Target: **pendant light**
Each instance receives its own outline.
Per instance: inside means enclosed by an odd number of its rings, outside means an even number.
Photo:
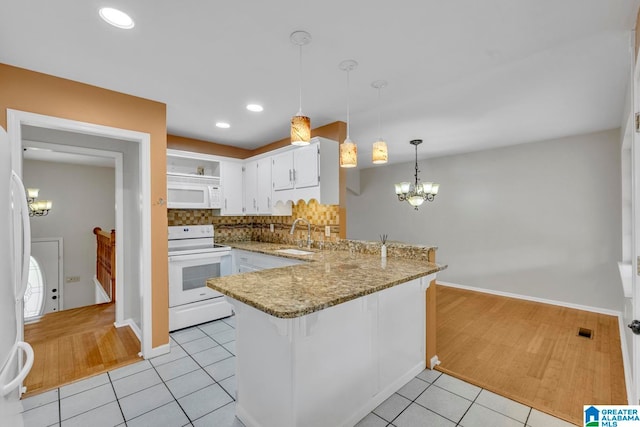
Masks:
[[[383,164],[387,163],[388,159],[388,152],[386,143],[382,137],[381,128],[381,89],[387,86],[387,81],[383,80],[377,80],[372,82],[371,86],[378,90],[378,134],[379,136],[376,142],[373,143],[372,158],[372,163],[377,164]]]
[[[302,110],[302,46],[309,44],[311,41],[311,35],[305,31],[296,31],[290,34],[290,41],[295,45],[299,46],[299,109],[296,115],[291,118],[291,144],[301,146],[310,144],[311,126],[309,117],[303,115]]]
[[[350,86],[349,75],[350,71],[356,69],[358,64],[355,60],[344,60],[339,64],[339,68],[347,73],[347,133],[345,141],[340,146],[340,167],[349,168],[357,167],[357,145],[351,140],[349,135],[350,127],[350,117],[349,92]]]

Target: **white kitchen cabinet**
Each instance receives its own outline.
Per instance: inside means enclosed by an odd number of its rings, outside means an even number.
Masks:
[[[251,215],[258,214],[258,160],[254,160],[245,163],[244,168],[244,214]]]
[[[222,197],[221,215],[232,216],[243,215],[243,162],[229,160],[221,162],[221,175]]]
[[[272,165],[270,156],[257,160],[257,198],[258,214],[272,214]]]
[[[273,156],[272,160],[273,170],[273,191],[288,190],[286,189],[313,187],[319,184],[318,168],[319,144],[310,144],[310,145],[291,149],[283,153]]]
[[[307,202],[312,198],[323,204],[339,204],[339,155],[337,142],[323,138],[312,138],[310,145],[302,147],[293,147],[272,156],[273,203],[290,200],[294,203],[301,199]]]
[[[246,426],[310,427],[352,426],[390,397],[401,387],[425,369],[425,322],[415,321],[425,318],[425,289],[436,276],[432,274],[299,317],[283,318],[273,316],[244,302],[227,297],[236,314],[237,348],[236,371],[237,390],[236,415]]]
[[[244,180],[244,212],[248,215],[291,215],[291,204],[287,204],[279,203],[276,207],[272,202],[272,161],[271,157],[265,157],[253,160],[250,160],[245,163]]]
[[[303,263],[303,261],[283,257],[268,255],[265,254],[237,249],[232,249],[232,263],[234,273],[243,273],[259,271],[266,269],[282,267],[295,265]]]
[[[293,174],[293,150],[289,150],[272,156],[272,170],[273,190],[275,191],[292,189],[294,187]]]

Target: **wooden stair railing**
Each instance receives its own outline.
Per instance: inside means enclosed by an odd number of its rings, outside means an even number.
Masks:
[[[103,231],[100,227],[94,227],[93,232],[96,236],[97,245],[96,260],[96,277],[107,295],[113,303],[115,300],[116,263],[115,258],[116,252],[115,248],[116,242],[115,230],[108,232]]]

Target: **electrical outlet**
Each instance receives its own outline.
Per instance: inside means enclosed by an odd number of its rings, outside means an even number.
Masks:
[[[68,283],[72,283],[79,282],[80,280],[80,276],[66,276],[65,278],[65,282]]]
[[[274,224],[270,224],[270,232],[274,232]]]
[[[331,228],[328,224],[326,227],[325,225],[325,235],[326,237],[330,237],[331,235]]]

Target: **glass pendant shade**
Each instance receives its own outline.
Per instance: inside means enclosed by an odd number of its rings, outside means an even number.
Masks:
[[[294,115],[291,120],[291,144],[301,146],[310,144],[311,127],[310,122],[310,118],[302,115]]]
[[[372,162],[375,164],[383,164],[387,163],[388,159],[388,155],[387,146],[385,140],[380,139],[373,143]]]
[[[340,146],[340,167],[348,168],[352,168],[357,166],[357,148],[356,144],[352,142],[348,137]]]
[[[423,203],[425,199],[421,196],[412,196],[407,199],[408,203],[412,206],[417,207],[423,204]]]

